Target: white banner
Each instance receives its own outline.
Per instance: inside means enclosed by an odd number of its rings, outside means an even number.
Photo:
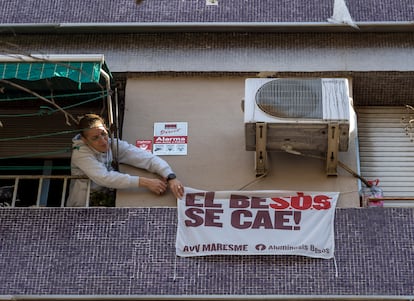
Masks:
[[[334,252],[334,215],[339,192],[303,192],[281,191],[225,191],[209,192],[197,190],[186,187],[186,193],[183,199],[178,199],[178,222],[176,242],[176,255],[181,256],[232,255],[299,255],[318,258],[333,258]]]

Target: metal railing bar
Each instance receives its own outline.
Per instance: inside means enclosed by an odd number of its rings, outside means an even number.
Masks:
[[[17,196],[18,186],[19,182],[19,178],[17,176],[15,179],[14,190],[13,189],[12,205],[10,206],[15,207]]]
[[[40,203],[42,188],[43,182],[43,178],[40,178],[39,181],[38,186],[38,190],[36,202],[36,206],[39,207],[40,207]]]
[[[88,182],[87,191],[87,195],[86,202],[85,206],[88,207],[89,207],[90,195],[91,183],[90,179]]]
[[[66,189],[67,191],[67,178],[64,178],[63,186],[62,191],[61,203],[61,207],[65,207]]]

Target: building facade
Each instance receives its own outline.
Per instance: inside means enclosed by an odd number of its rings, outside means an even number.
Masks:
[[[19,211],[1,211],[10,226],[17,227],[27,214],[39,232],[41,225],[64,231],[63,242],[45,232],[48,249],[55,250],[61,246],[77,249],[86,258],[64,261],[66,251],[62,251],[57,260],[51,260],[49,250],[35,256],[38,243],[33,233],[18,239],[18,246],[31,248],[28,257],[38,256],[39,264],[34,272],[24,260],[25,254],[8,249],[6,255],[22,265],[28,276],[26,283],[17,275],[13,264],[1,279],[12,279],[0,294],[11,295],[21,294],[28,295],[131,295],[144,298],[148,295],[169,298],[180,295],[239,298],[243,295],[295,298],[316,296],[413,296],[412,280],[408,279],[413,267],[412,227],[408,226],[413,214],[412,209],[378,208],[361,208],[359,192],[363,185],[358,177],[338,165],[336,175],[327,175],[325,158],[318,158],[281,151],[267,153],[266,177],[257,177],[255,151],[246,151],[244,112],[246,78],[348,78],[354,112],[347,151],[338,153],[338,160],[358,175],[369,180],[378,179],[386,197],[397,197],[399,206],[410,206],[413,193],[414,163],[409,123],[402,122],[412,114],[406,106],[413,104],[414,40],[412,21],[414,6],[408,1],[332,1],[243,1],[128,1],[82,3],[78,1],[57,2],[43,1],[1,3],[2,19],[0,26],[3,55],[79,55],[102,54],[113,78],[113,88],[117,90],[122,138],[133,144],[138,140],[152,140],[155,122],[186,122],[188,126],[188,153],[183,156],[165,156],[186,186],[206,190],[273,190],[340,191],[336,224],[337,248],[336,268],[334,262],[285,257],[210,258],[180,261],[170,253],[175,226],[175,201],[170,193],[160,198],[140,189],[117,192],[117,208],[102,209],[23,209]],[[31,139],[32,143],[12,144],[0,141],[4,159],[12,156],[15,149],[27,149],[27,153],[45,152],[40,142]],[[135,238],[126,237],[125,251],[121,250],[122,241],[102,245],[104,255],[100,255],[92,242],[98,239],[100,230],[109,235],[121,236],[125,231]],[[45,129],[45,115],[28,120],[15,119],[10,136],[21,132],[24,124],[40,131]],[[44,279],[62,279],[58,270],[60,262],[66,269],[73,264],[70,278],[80,275],[83,280],[63,286],[60,280],[52,285]],[[47,160],[54,166],[68,163],[70,154],[42,157],[40,165]],[[70,111],[75,115],[91,110],[102,110],[102,101]],[[117,216],[122,225],[108,217],[114,228],[108,228],[96,222],[111,214]],[[62,131],[67,130],[64,119],[52,117],[47,122]],[[148,236],[143,229],[133,235],[129,230],[144,227],[159,231],[156,239]],[[3,107],[2,114],[28,109],[25,105]],[[48,219],[49,214],[56,217],[64,215],[62,227]],[[69,148],[72,133],[54,139],[52,143],[67,141]],[[123,165],[122,170],[141,175],[145,172]],[[17,234],[11,231],[4,243],[10,244]],[[170,272],[165,276],[161,263],[167,262]],[[91,260],[90,270],[79,270]],[[386,206],[395,207],[397,203],[390,200]],[[99,262],[104,262],[102,271],[97,271]],[[67,103],[85,101],[68,98]],[[87,235],[88,227],[93,228],[91,237]],[[212,283],[225,276],[226,281]],[[46,272],[46,265],[56,270]],[[145,270],[153,270],[150,278]],[[84,252],[96,255],[90,258]]]

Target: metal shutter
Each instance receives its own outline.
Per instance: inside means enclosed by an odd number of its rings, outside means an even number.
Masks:
[[[403,118],[409,117],[409,112],[402,106],[400,107],[357,107],[359,144],[360,158],[360,167],[361,175],[369,180],[379,179],[379,186],[383,189],[385,197],[414,197],[414,143],[406,133]],[[399,205],[409,205],[414,206],[414,201],[409,202],[399,202]],[[392,205],[398,205],[395,201]],[[414,110],[411,115],[414,116]]]

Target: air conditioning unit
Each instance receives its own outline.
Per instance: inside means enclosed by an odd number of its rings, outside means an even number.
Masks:
[[[257,151],[259,147],[261,151],[285,151],[306,154],[324,155],[335,156],[337,151],[347,151],[349,140],[349,125],[352,106],[348,79],[344,78],[251,78],[246,80],[245,85],[244,117],[245,129],[246,150]],[[328,173],[336,173],[336,162]]]

